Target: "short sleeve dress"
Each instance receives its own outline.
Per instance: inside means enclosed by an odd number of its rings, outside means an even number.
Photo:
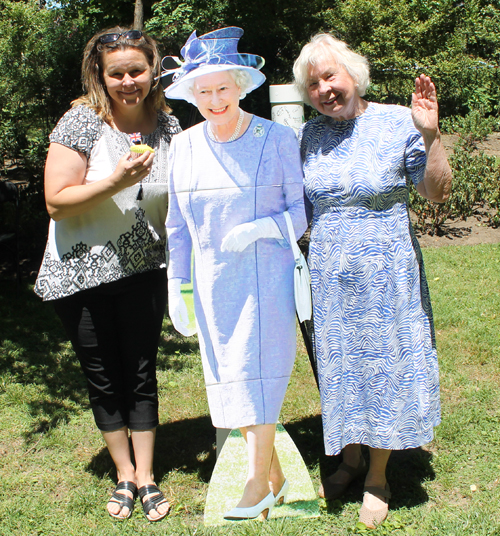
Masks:
[[[304,124],[301,141],[306,194],[313,206],[313,217],[308,261],[312,279],[315,344],[321,396],[325,449],[328,455],[337,455],[346,445],[359,443],[382,449],[405,449],[423,445],[433,438],[433,429],[440,421],[439,378],[431,305],[421,253],[409,219],[408,196],[411,181],[416,184],[423,180],[426,158],[423,140],[413,124],[410,110],[399,106],[370,103],[364,113],[355,119],[338,122],[323,115]]]
[[[198,333],[208,399],[212,421],[215,427],[230,428],[277,422],[293,365],[296,351],[296,331],[293,289],[293,273],[294,261],[283,212],[289,211],[297,238],[301,236],[307,227],[304,205],[303,181],[298,142],[292,129],[254,116],[246,132],[234,142],[214,143],[206,133],[206,121],[173,138],[169,162],[169,208],[167,220],[169,255],[168,277],[191,281],[191,251],[194,258],[194,276],[193,289]],[[275,219],[284,239],[259,239],[241,252],[221,252],[221,243],[226,234],[237,225],[270,216]]]

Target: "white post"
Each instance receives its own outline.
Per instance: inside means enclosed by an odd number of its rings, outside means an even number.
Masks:
[[[301,95],[297,88],[292,84],[286,84],[282,85],[271,85],[269,89],[272,116],[272,120],[276,122],[290,127],[294,129],[296,133],[304,122],[304,107]]]

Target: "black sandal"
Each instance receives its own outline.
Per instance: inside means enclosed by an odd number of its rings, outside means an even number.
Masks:
[[[117,519],[124,520],[130,518],[134,508],[134,503],[137,496],[137,487],[135,483],[130,481],[123,481],[118,483],[111,497],[108,502],[117,503],[120,507],[120,514],[113,514],[108,510],[109,515]],[[124,507],[128,507],[129,511],[127,516],[120,515]],[[122,493],[117,493],[120,491],[128,491],[132,493],[132,498]]]
[[[165,517],[168,513],[170,509],[170,505],[159,488],[154,484],[148,484],[141,487],[138,491],[141,501],[143,508],[144,514],[150,522],[155,522],[159,521]],[[162,515],[159,513],[157,508],[159,505],[167,503],[169,509]],[[156,510],[161,517],[155,518],[151,518],[149,514],[151,510]],[[151,494],[156,494],[151,497],[143,501],[144,497]]]

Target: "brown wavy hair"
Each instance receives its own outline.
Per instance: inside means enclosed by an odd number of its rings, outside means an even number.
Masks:
[[[103,44],[98,41],[101,36],[111,33],[123,33],[132,29],[119,26],[101,31],[93,36],[87,44],[84,51],[82,66],[82,83],[85,94],[73,101],[72,106],[84,105],[94,110],[100,118],[109,123],[112,123],[112,112],[111,101],[106,88],[103,77],[103,55],[108,52],[133,48],[141,51],[145,55],[152,72],[152,78],[150,91],[144,102],[147,110],[151,113],[156,113],[161,110],[170,113],[171,109],[167,106],[159,78],[155,80],[160,74],[161,61],[156,42],[150,37],[143,33],[140,39],[127,39],[122,35],[114,42]]]

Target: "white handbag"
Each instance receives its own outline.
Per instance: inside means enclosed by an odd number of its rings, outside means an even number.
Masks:
[[[295,261],[294,274],[294,295],[297,314],[300,322],[311,319],[312,313],[311,281],[309,271],[306,260],[299,248],[297,244],[291,218],[287,210],[284,214],[288,229],[290,242]]]

